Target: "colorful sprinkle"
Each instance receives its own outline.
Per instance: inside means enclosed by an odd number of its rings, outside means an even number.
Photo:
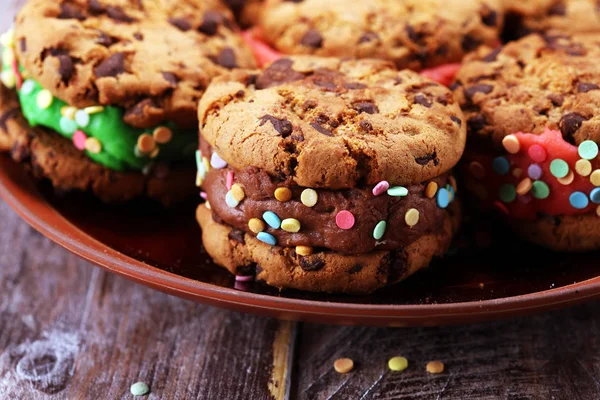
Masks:
[[[449,196],[449,203],[451,203],[453,202],[455,198],[455,194],[454,189],[451,185],[447,184],[446,187],[447,192],[448,190]]]
[[[256,234],[265,230],[265,225],[263,221],[257,218],[251,218],[248,223],[249,228],[252,232]]]
[[[16,76],[12,70],[4,70],[0,75],[0,79],[5,87],[12,89],[16,87],[16,84],[17,80]]]
[[[82,131],[78,130],[74,132],[72,139],[74,145],[77,149],[82,151],[85,150],[85,143],[87,139],[87,135]]]
[[[511,134],[512,135],[507,135],[502,141],[502,143],[507,152],[511,154],[515,154],[519,152],[520,148],[520,144],[519,140],[516,136]]]
[[[499,201],[495,201],[493,204],[493,206],[506,215],[509,215],[510,213],[508,209],[505,204]]]
[[[229,191],[226,193],[225,200],[226,204],[231,208],[235,208],[239,205],[239,201],[234,198],[232,193],[233,192]]]
[[[450,201],[450,195],[447,189],[443,188],[440,188],[437,193],[436,196],[436,203],[439,208],[445,208],[449,205]]]
[[[550,171],[553,176],[557,178],[563,178],[567,175],[569,171],[569,167],[568,165],[564,160],[560,159],[554,159],[550,164]]]
[[[150,157],[152,158],[156,158],[158,155],[160,151],[160,148],[159,147],[155,147],[155,149],[150,153]]]
[[[300,246],[296,246],[295,250],[298,255],[303,256],[310,256],[313,252],[313,248],[310,246],[306,246],[298,245]]]
[[[305,189],[301,194],[301,201],[305,206],[309,207],[313,207],[317,203],[318,199],[318,195],[316,191],[312,189]]]
[[[581,143],[578,147],[578,153],[582,159],[592,160],[593,159],[598,155],[599,151],[598,145],[593,141],[591,140],[586,140]]]
[[[456,193],[458,189],[458,185],[456,179],[453,177],[455,176],[449,176],[448,181],[453,190],[455,194]]]
[[[575,167],[576,172],[581,176],[585,177],[589,176],[592,171],[592,166],[589,160],[581,159],[576,162]]]
[[[570,170],[568,174],[563,178],[558,178],[557,181],[563,185],[569,185],[573,182],[574,178],[575,175],[574,175],[573,171]]]
[[[227,167],[227,162],[222,159],[216,152],[213,152],[211,156],[210,163],[211,166],[216,169],[221,169]]]
[[[529,178],[525,178],[517,185],[516,189],[516,193],[522,196],[526,194],[531,190],[532,186],[532,180]]]
[[[232,196],[236,201],[241,202],[245,197],[245,193],[243,188],[240,184],[234,183],[236,184],[233,184],[230,191],[232,195]]]
[[[390,185],[389,184],[387,181],[381,181],[373,188],[372,192],[374,196],[378,196],[381,195],[387,191]]]
[[[528,150],[528,155],[533,161],[538,163],[543,162],[546,160],[547,154],[545,149],[541,146],[537,144],[533,144],[535,145],[530,146]]]
[[[480,163],[476,161],[474,161],[470,163],[468,168],[471,175],[477,179],[482,179],[485,177],[486,173],[484,166]]]
[[[300,223],[297,219],[293,218],[286,218],[288,219],[284,219],[281,223],[281,227],[284,231],[292,233],[296,233],[300,231],[301,227]]]
[[[402,186],[398,186],[390,188],[389,188],[386,193],[390,196],[399,197],[403,197],[408,195],[408,189]]]
[[[250,282],[254,281],[255,277],[252,275],[237,275],[236,274],[235,279],[237,282]]]
[[[336,372],[341,373],[347,373],[353,370],[354,366],[354,361],[348,358],[339,358],[341,359],[337,359],[334,363],[334,368]]]
[[[14,35],[14,31],[15,30],[11,29],[1,35],[0,36],[0,44],[4,47],[13,47],[15,46]]]
[[[432,181],[428,183],[426,187],[425,192],[426,197],[430,198],[430,199],[434,197],[437,191],[438,187],[437,183]]]
[[[532,186],[531,193],[535,198],[540,199],[544,199],[548,197],[550,193],[550,189],[546,183],[542,181],[537,180],[532,183]]]
[[[408,366],[408,361],[405,357],[397,356],[392,358],[388,361],[388,368],[393,371],[400,372],[405,370]]]
[[[599,216],[600,216],[600,204],[596,209],[596,215]]]
[[[257,235],[257,239],[267,244],[272,245],[276,245],[277,242],[275,237],[272,235],[268,233],[264,232],[259,232]]]
[[[595,186],[600,186],[600,169],[597,169],[592,172],[590,176],[590,182]]]
[[[99,105],[94,106],[85,107],[83,110],[83,111],[90,115],[96,114],[101,112],[104,111],[104,107]]]
[[[569,197],[569,201],[572,206],[577,209],[583,209],[587,207],[589,203],[588,198],[583,192],[582,192],[577,191],[572,193]]]
[[[505,175],[509,172],[510,168],[510,164],[507,158],[503,157],[497,157],[493,160],[492,164],[492,168],[497,174],[501,175]]]
[[[47,109],[52,105],[54,98],[50,91],[43,89],[37,94],[36,101],[37,104],[40,109]]]
[[[59,121],[59,125],[61,130],[66,134],[73,134],[77,129],[77,125],[74,121],[70,119],[65,117],[61,117]]]
[[[405,221],[408,226],[412,227],[416,225],[418,223],[420,215],[418,210],[414,208],[410,208],[405,214]]]
[[[509,184],[505,184],[500,187],[499,192],[499,196],[501,200],[505,203],[510,203],[516,199],[516,195],[517,193],[515,188],[514,185]]]
[[[25,80],[21,88],[21,92],[26,95],[30,95],[34,90],[35,88],[35,83],[33,80],[29,79],[27,80]]]
[[[204,178],[201,173],[201,171],[197,171],[195,183],[196,186],[199,187],[202,185]]]
[[[90,121],[90,116],[83,110],[78,110],[75,115],[75,120],[80,127],[84,128],[88,126]]]
[[[149,393],[150,392],[150,388],[149,387],[146,383],[142,382],[137,382],[130,386],[130,393],[134,396],[143,396]]]
[[[386,229],[387,225],[386,221],[382,220],[383,221],[378,222],[374,229],[373,233],[373,237],[377,240],[379,240],[384,236]]]
[[[270,211],[267,211],[263,213],[263,218],[266,223],[272,228],[275,229],[279,229],[281,226],[281,220],[274,212]]]
[[[543,171],[540,165],[536,164],[531,164],[528,168],[528,175],[531,179],[535,180],[539,180],[542,177]]]
[[[226,186],[227,190],[231,190],[232,186],[233,186],[234,176],[234,172],[232,171],[228,171],[226,177]]]
[[[278,201],[282,202],[286,202],[292,199],[292,192],[289,188],[285,187],[279,187],[274,191],[274,196]]]
[[[85,149],[89,152],[93,154],[97,154],[101,152],[102,148],[102,146],[99,140],[95,138],[92,137],[85,140]]]
[[[75,120],[75,116],[78,110],[77,109],[77,108],[70,106],[63,106],[60,111],[61,115],[71,120]]]
[[[205,200],[209,199],[208,198],[208,196],[206,192],[201,191],[200,193],[200,197]]]
[[[351,229],[354,226],[355,222],[355,218],[354,216],[351,212],[344,210],[338,213],[335,218],[337,226],[341,229],[347,230]]]
[[[149,133],[144,133],[138,137],[137,143],[137,147],[141,153],[146,154],[151,153],[156,147],[156,145],[152,135],[148,134]]]
[[[590,195],[590,199],[593,203],[598,204],[600,204],[600,188],[595,188],[591,191]]]
[[[171,130],[167,127],[162,126],[157,128],[153,131],[153,137],[156,143],[163,144],[165,144],[171,141],[173,134]]]
[[[206,208],[210,210],[211,208],[210,202],[207,200],[206,202],[205,200],[205,204],[204,202]]]
[[[13,61],[15,61],[15,56],[14,51],[11,47],[7,47],[3,49],[2,57],[2,61],[3,63],[8,65],[12,65]]]
[[[444,364],[440,361],[430,361],[426,366],[426,370],[428,373],[435,374],[442,373],[444,370]]]

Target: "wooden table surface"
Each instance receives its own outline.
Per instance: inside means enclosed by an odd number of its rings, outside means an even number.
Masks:
[[[381,328],[328,326],[277,321],[208,307],[163,294],[110,274],[72,255],[33,230],[0,200],[0,399],[128,399],[130,384],[144,380],[152,389],[148,399],[508,399],[600,399],[600,308],[597,302],[561,311],[506,321],[467,326],[436,328]],[[21,0],[1,0],[0,27],[7,27]],[[400,374],[388,371],[387,360],[396,354],[409,358],[409,368]],[[350,356],[355,362],[355,371],[342,375],[332,369],[334,359]],[[425,370],[426,362],[440,359],[447,367],[441,375],[429,375]]]

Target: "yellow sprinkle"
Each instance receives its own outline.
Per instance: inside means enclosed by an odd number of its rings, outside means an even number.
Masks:
[[[318,195],[316,191],[312,189],[306,189],[302,192],[301,197],[301,201],[305,206],[309,207],[313,207],[317,203],[318,199]]]
[[[73,120],[75,119],[75,115],[77,111],[77,108],[70,106],[62,106],[60,112],[62,116],[71,120]]]
[[[442,373],[444,370],[444,364],[440,361],[431,361],[426,365],[426,369],[428,373],[435,374]]]
[[[348,358],[340,358],[342,359],[337,359],[334,363],[334,368],[336,372],[341,373],[346,373],[351,372],[354,366],[353,360],[352,360]]]
[[[171,141],[173,135],[171,130],[167,127],[159,127],[154,130],[153,135],[155,142],[161,144],[165,144]]]
[[[511,134],[512,135],[507,135],[502,141],[502,143],[507,152],[511,154],[515,154],[519,152],[520,148],[520,144],[519,140],[516,136]]]
[[[2,56],[2,61],[4,65],[12,65],[15,59],[14,49],[10,48],[4,48],[4,50]]]
[[[405,217],[405,221],[408,226],[412,227],[416,225],[418,223],[419,219],[419,211],[414,208],[411,208],[406,212]]]
[[[3,85],[8,88],[11,89],[15,88],[17,80],[16,76],[12,70],[8,69],[1,72],[0,76],[0,80],[1,80]]]
[[[150,153],[155,149],[156,145],[153,136],[147,133],[144,133],[138,137],[137,146],[140,152],[145,153]]]
[[[438,186],[436,182],[430,181],[426,187],[425,193],[426,197],[431,198],[433,198],[437,192],[438,188]]]
[[[195,183],[197,187],[199,187],[201,186],[203,182],[203,177],[199,170],[196,175],[196,179]]]
[[[14,31],[15,30],[11,29],[1,35],[0,38],[0,44],[4,47],[14,47],[15,43],[14,36]]]
[[[248,223],[249,228],[252,232],[256,234],[265,230],[265,223],[261,220],[257,218],[251,218]]]
[[[568,185],[572,183],[574,179],[574,174],[572,170],[569,170],[569,172],[566,177],[561,178],[557,178],[557,181],[563,185]]]
[[[21,75],[24,81],[25,80],[31,78],[31,77],[28,71],[24,70],[21,73]]]
[[[597,216],[600,216],[600,205],[598,205],[596,209],[596,212]]]
[[[598,170],[595,170],[591,173],[590,178],[591,183],[595,186],[600,186],[600,169],[596,169]]]
[[[388,366],[390,370],[395,371],[401,371],[405,370],[408,366],[408,361],[405,357],[398,356],[391,358],[388,362]]]
[[[156,158],[158,155],[160,151],[160,148],[159,147],[155,147],[155,149],[150,153],[150,157],[152,158]]]
[[[245,197],[245,193],[241,185],[237,183],[236,183],[232,185],[231,190],[231,194],[234,199],[239,202],[241,202]]]
[[[514,168],[512,173],[514,177],[519,178],[521,177],[523,173],[522,169],[518,168]]]
[[[297,219],[293,218],[286,218],[288,219],[284,219],[281,223],[281,229],[282,229],[287,232],[294,233],[298,232],[300,230],[301,226],[300,222]]]
[[[83,109],[87,114],[91,115],[102,112],[105,109],[103,108],[105,107],[97,105],[99,106],[90,106]]]
[[[205,204],[206,208],[210,210],[211,208],[211,206],[208,200],[206,200],[204,204]]]
[[[274,195],[274,196],[278,201],[282,202],[286,202],[292,199],[292,192],[289,188],[285,187],[280,187],[275,190]]]
[[[209,159],[206,157],[202,157],[202,162],[204,167],[205,173],[209,171],[210,171],[211,168]]]
[[[36,101],[39,108],[42,109],[46,109],[50,107],[52,105],[53,101],[53,95],[47,90],[45,89],[40,91],[37,95]]]
[[[96,154],[100,153],[102,149],[102,146],[99,140],[95,138],[91,137],[86,139],[85,144],[85,149],[91,153]]]
[[[576,172],[580,175],[585,177],[589,175],[590,174],[592,170],[592,166],[589,160],[583,159],[581,159],[576,162],[575,167]]]
[[[298,255],[303,256],[310,256],[313,252],[313,248],[310,246],[305,246],[299,245],[301,246],[296,246],[295,250]]]
[[[518,184],[516,188],[516,192],[520,195],[524,195],[528,193],[531,190],[532,186],[532,180],[529,178],[525,178]]]

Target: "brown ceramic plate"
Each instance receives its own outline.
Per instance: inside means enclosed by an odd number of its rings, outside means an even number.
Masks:
[[[0,195],[28,223],[47,237],[74,253],[106,269],[143,284],[174,295],[226,308],[280,318],[306,320],[329,323],[403,326],[416,325],[435,325],[472,322],[506,317],[556,308],[600,296],[600,253],[559,255],[511,240],[510,234],[499,234],[493,241],[496,246],[483,249],[470,245],[468,231],[460,250],[402,283],[389,287],[369,296],[349,296],[302,293],[295,291],[278,291],[261,284],[252,284],[244,290],[236,289],[233,277],[213,264],[200,245],[200,232],[194,220],[195,204],[191,203],[167,212],[156,205],[138,203],[125,206],[107,206],[86,195],[80,194],[58,195],[47,185],[34,183],[21,167],[2,154],[0,158]]]

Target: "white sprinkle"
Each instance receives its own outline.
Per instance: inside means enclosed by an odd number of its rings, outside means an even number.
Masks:
[[[143,396],[149,393],[150,389],[148,385],[146,383],[142,382],[138,382],[134,384],[133,384],[130,389],[131,394],[135,396]]]
[[[234,208],[238,206],[239,205],[239,201],[234,198],[232,192],[230,191],[228,191],[226,195],[225,200],[226,203],[229,207]]]
[[[29,79],[24,81],[21,88],[21,92],[26,95],[28,95],[32,93],[35,88],[35,83],[33,80]]]
[[[213,152],[211,157],[210,164],[213,168],[217,169],[221,169],[226,167],[228,165],[226,161],[225,161],[215,152]]]
[[[78,110],[75,115],[75,120],[80,127],[84,128],[88,126],[90,121],[90,117],[88,113],[83,110]]]

